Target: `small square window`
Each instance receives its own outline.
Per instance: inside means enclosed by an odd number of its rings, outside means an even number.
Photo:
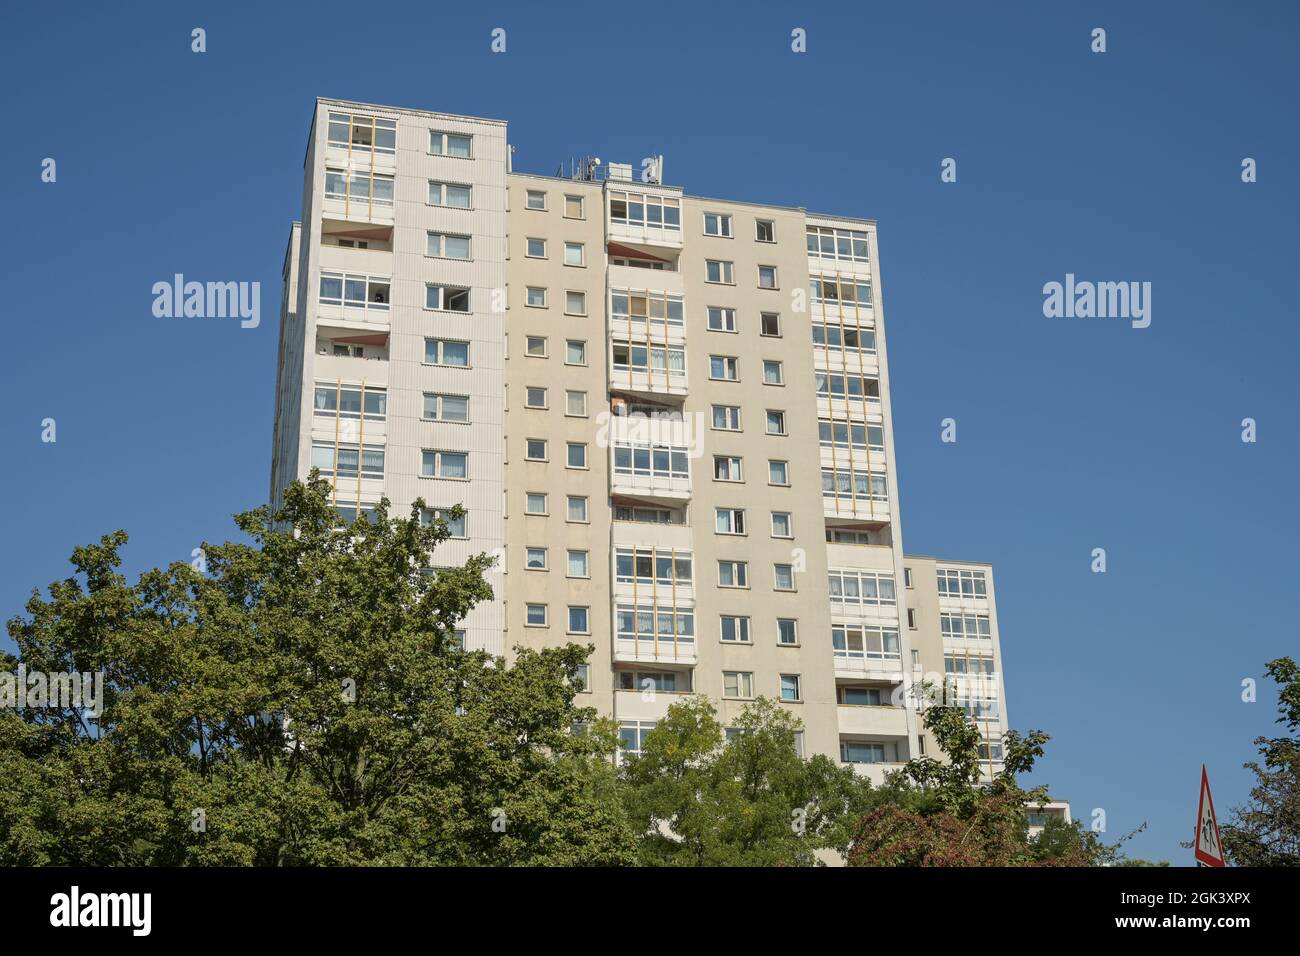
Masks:
[[[759,288],[774,289],[778,288],[777,277],[777,270],[775,266],[763,266],[759,265],[758,270]]]
[[[587,364],[585,347],[586,345],[585,341],[571,340],[566,341],[566,355],[565,362],[569,365],[584,366]]]
[[[790,591],[795,590],[793,566],[789,564],[776,564],[774,567],[774,586],[776,590]]]
[[[585,496],[567,496],[567,507],[566,520],[570,522],[583,523],[588,522],[588,498]]]
[[[712,331],[737,332],[735,309],[710,306],[707,310],[707,328]]]
[[[775,360],[763,360],[763,382],[767,385],[783,385],[783,366],[782,362]]]
[[[586,391],[566,390],[566,414],[570,416],[579,417],[587,417],[587,395]]]
[[[730,381],[738,381],[738,358],[732,356],[710,355],[710,378],[715,380]]]
[[[587,314],[586,292],[580,291],[576,291],[570,290],[566,291],[565,308],[565,313],[569,315],[584,316]]]
[[[741,427],[740,407],[735,406],[712,405],[712,427],[719,430],[740,431]]]
[[[547,339],[543,336],[526,336],[526,355],[533,357],[546,357],[547,353]]]
[[[706,260],[706,281],[711,283],[734,284],[734,263],[729,261],[713,260]]]
[[[546,192],[538,190],[527,190],[526,205],[528,209],[537,210],[546,210]]]
[[[704,216],[704,233],[711,236],[724,237],[732,237],[732,216],[723,214],[707,213]]]
[[[750,643],[750,633],[749,629],[750,621],[749,617],[743,616],[722,615],[721,620],[721,638],[724,642],[737,643]]]
[[[526,459],[536,461],[547,461],[547,442],[543,439],[526,439]]]
[[[537,626],[541,627],[547,625],[547,606],[544,604],[533,604],[531,603],[526,605],[526,624],[529,626]]]
[[[566,218],[581,219],[585,219],[584,208],[584,200],[582,196],[570,195],[565,195],[564,215]]]
[[[787,512],[771,512],[772,537],[781,538],[792,538],[792,521],[791,514]]]
[[[547,303],[546,289],[542,287],[536,287],[528,286],[526,292],[526,304],[530,307],[545,307]]]
[[[763,242],[775,242],[775,237],[774,222],[770,220],[757,219],[756,222],[756,241]]]
[[[547,512],[547,495],[543,493],[526,493],[525,510],[525,514],[538,515],[545,515]]]
[[[767,410],[767,434],[772,435],[786,435],[784,411],[775,410]]]
[[[547,549],[544,547],[530,547],[526,549],[526,558],[525,567],[529,570],[547,570]]]
[[[526,256],[534,258],[546,258],[546,240],[542,238],[528,238],[526,241]]]
[[[793,619],[779,618],[777,621],[777,629],[778,645],[785,646],[793,646],[798,644],[797,625],[797,621]]]
[[[547,408],[547,389],[544,387],[526,387],[525,392],[525,403],[526,407],[538,409],[543,409]]]
[[[568,633],[585,634],[589,633],[589,608],[585,606],[568,606]]]
[[[581,469],[587,468],[587,445],[584,443],[571,442],[567,444],[566,467],[570,468]]]
[[[585,263],[585,251],[584,244],[576,242],[565,242],[564,263],[567,266],[583,266]]]
[[[764,312],[761,315],[761,335],[771,337],[781,337],[780,317],[778,313]]]
[[[567,550],[567,576],[573,578],[586,578],[590,577],[589,566],[589,552],[585,550]]]
[[[769,484],[780,486],[789,486],[788,462],[783,460],[769,460]]]
[[[801,701],[800,675],[791,674],[782,674],[780,677],[780,699],[784,701]]]

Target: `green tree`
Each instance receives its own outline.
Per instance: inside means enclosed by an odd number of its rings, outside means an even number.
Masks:
[[[1300,739],[1295,736],[1300,727],[1300,667],[1288,656],[1268,662],[1265,673],[1280,687],[1278,722],[1286,727],[1291,736],[1259,737],[1254,741],[1263,763],[1253,761],[1243,765],[1256,776],[1248,804],[1233,808],[1230,819],[1222,828],[1221,837],[1228,860],[1236,866],[1300,866]]]
[[[673,704],[643,742],[641,754],[625,756],[623,769],[629,813],[639,836],[640,861],[649,865],[718,866],[817,866],[821,850],[824,857],[847,851],[855,819],[885,796],[873,790],[869,782],[821,754],[805,760],[796,753],[796,734],[802,726],[797,718],[771,700],[761,698],[746,706],[735,723],[736,732],[728,743],[713,706],[706,698],[692,698]]]
[[[1095,835],[1076,823],[1051,822],[1037,839],[1028,837],[1026,808],[1048,802],[1047,788],[1021,789],[1016,776],[1030,771],[1050,737],[1039,730],[1022,735],[1012,730],[1003,735],[1003,767],[986,786],[982,786],[979,748],[983,734],[961,708],[939,705],[926,708],[924,722],[946,759],[923,757],[910,760],[891,783],[907,796],[877,808],[859,819],[848,860],[854,866],[979,866],[1094,865],[1117,860],[1117,850],[1103,846]]]
[[[519,650],[511,664],[458,646],[454,627],[472,607],[492,594],[482,574],[492,561],[480,554],[461,566],[433,569],[428,562],[448,532],[443,522],[422,526],[418,501],[406,518],[390,518],[383,500],[372,523],[343,524],[329,504],[329,487],[313,472],[308,484],[294,483],[278,513],[264,507],[235,517],[252,542],[204,545],[207,574],[183,562],[144,573],[133,586],[117,572],[126,535],[119,531],[73,552],[74,576],[51,585],[48,600],[36,593],[7,629],[19,648],[0,668],[105,673],[104,704],[98,717],[73,709],[0,709],[0,863],[34,865],[627,864],[635,841],[616,788],[614,727],[574,701],[576,674],[591,648]]]

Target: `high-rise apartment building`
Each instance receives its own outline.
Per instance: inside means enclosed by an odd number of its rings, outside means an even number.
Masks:
[[[483,550],[500,555],[493,601],[474,609],[463,625],[466,646],[505,655],[516,645],[593,643],[583,698],[619,721],[630,751],[681,694],[707,694],[727,726],[754,696],[778,699],[802,720],[804,752],[829,754],[871,776],[934,748],[923,731],[912,686],[923,679],[948,688],[987,731],[989,770],[997,770],[1006,718],[993,584],[990,566],[903,554],[876,229],[872,221],[739,201],[698,198],[662,181],[662,157],[634,165],[585,160],[567,177],[513,172],[504,121],[323,99],[316,103],[306,154],[302,221],[292,228],[285,267],[271,496],[316,466],[333,485],[336,507],[350,518],[386,495],[400,513],[420,497],[433,515],[459,504],[467,510],[435,560],[458,563]]]

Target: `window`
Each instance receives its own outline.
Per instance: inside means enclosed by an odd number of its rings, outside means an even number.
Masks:
[[[645,523],[685,525],[685,509],[675,509],[625,506],[627,505],[615,505],[613,509],[613,520],[619,521]]]
[[[681,327],[684,323],[684,298],[678,293],[613,289],[610,295],[610,320],[616,324],[644,324],[653,328],[656,333],[665,326]]]
[[[913,588],[912,569],[909,567],[904,567],[904,573],[905,587],[909,589]]]
[[[339,146],[354,152],[395,154],[396,120],[331,111],[328,116],[328,132],[327,141],[330,146]]]
[[[320,272],[319,300],[322,305],[336,305],[372,311],[389,311],[391,277],[385,277],[329,272]]]
[[[644,740],[646,736],[655,727],[655,721],[637,720],[620,721],[619,728],[620,750],[625,754],[637,755],[641,753]]]
[[[542,287],[537,287],[529,286],[526,290],[526,305],[530,307],[545,307],[547,303],[547,290]]]
[[[349,420],[386,421],[386,388],[336,383],[316,383],[314,391],[314,415]]]
[[[782,436],[786,434],[784,412],[779,410],[768,410],[766,414],[767,434],[771,435]]]
[[[531,603],[526,605],[526,626],[547,626],[547,605],[538,603]]]
[[[748,588],[747,573],[747,562],[739,561],[719,560],[718,565],[718,571],[719,587]]]
[[[883,427],[854,421],[839,421],[828,419],[818,419],[819,440],[822,447],[832,447],[884,451]]]
[[[945,672],[949,674],[966,675],[975,675],[987,677],[991,677],[995,674],[993,657],[985,656],[958,653],[945,653]]]
[[[526,208],[533,210],[544,210],[547,208],[546,201],[546,192],[538,190],[526,190]]]
[[[429,152],[434,155],[446,156],[456,158],[471,158],[472,136],[436,131],[431,131]]]
[[[898,633],[896,629],[871,626],[848,626],[832,625],[832,644],[834,657],[843,660],[884,660],[901,661]]]
[[[709,236],[732,237],[732,216],[724,214],[704,213],[704,234]]]
[[[619,475],[643,476],[665,479],[689,479],[689,448],[685,446],[674,446],[618,440],[614,442],[614,474]]]
[[[710,355],[710,378],[715,380],[738,381],[738,359],[732,356]]]
[[[797,619],[777,618],[777,633],[778,645],[785,646],[794,646],[798,644],[797,625]]]
[[[839,398],[879,400],[879,383],[877,379],[866,375],[831,373],[815,370],[814,375],[817,394]]]
[[[472,207],[472,186],[440,182],[430,180],[429,184],[428,203],[432,205],[468,209]]]
[[[807,252],[809,257],[833,260],[855,261],[868,262],[868,239],[866,231],[860,231],[828,227],[806,226]]]
[[[757,219],[756,222],[756,231],[755,240],[761,242],[775,242],[775,237],[774,222],[770,220]]]
[[[547,388],[533,386],[525,388],[525,406],[529,408],[539,409],[543,409],[547,408]]]
[[[669,646],[694,643],[694,611],[688,608],[678,608],[664,604],[662,599],[657,606],[649,603],[636,605],[618,604],[615,609],[616,639],[627,642],[647,642],[652,648],[656,640],[659,644]]]
[[[346,207],[354,204],[358,207],[393,206],[394,176],[377,173],[367,168],[350,169],[335,165],[327,165],[325,179],[325,195],[327,199],[342,200]]]
[[[525,456],[526,460],[539,461],[544,461],[548,460],[547,440],[542,439],[526,438]]]
[[[780,318],[779,313],[764,312],[760,314],[761,321],[760,324],[760,331],[762,336],[777,337],[781,337]]]
[[[588,500],[586,496],[567,496],[567,513],[566,520],[570,522],[585,523],[588,521]]]
[[[714,456],[714,480],[736,482],[742,482],[742,458],[733,456]]]
[[[441,522],[445,525],[449,538],[467,539],[467,513],[462,509],[459,516],[454,515],[451,509],[434,509],[426,508],[421,510],[420,519],[421,525],[427,527],[431,526],[436,522]]]
[[[894,577],[891,573],[846,569],[830,569],[827,576],[832,606],[839,604],[862,607],[895,606],[897,602]]]
[[[584,198],[579,195],[571,195],[565,194],[564,214],[564,218],[585,219],[584,206]]]
[[[531,493],[526,493],[525,513],[532,515],[543,515],[547,514],[547,495],[543,493]]]
[[[793,537],[792,530],[792,518],[790,513],[786,512],[774,512],[771,513],[771,536],[778,538],[789,538]]]
[[[658,228],[663,230],[680,231],[680,199],[619,190],[610,190],[610,223],[623,225]]]
[[[566,467],[577,469],[583,469],[587,468],[587,445],[584,443],[567,442]]]
[[[822,468],[823,497],[828,497],[887,502],[888,496],[886,476],[878,473],[869,473],[845,468],[833,469]]]
[[[427,284],[425,308],[436,310],[466,313],[470,312],[470,290],[465,288]]]
[[[585,349],[586,341],[570,340],[566,340],[566,356],[565,361],[567,365],[583,366],[587,365]]]
[[[644,343],[614,339],[611,345],[612,368],[615,372],[640,373],[669,379],[686,375],[685,351],[682,346],[649,345]]]
[[[713,260],[706,260],[706,281],[711,283],[734,284],[734,263],[729,261]]]
[[[471,240],[470,236],[433,232],[427,232],[426,256],[467,260],[471,259]]]
[[[587,393],[583,391],[566,390],[566,415],[577,417],[587,417]]]
[[[585,265],[585,247],[583,243],[577,242],[565,242],[564,251],[564,264],[567,266],[581,266]]]
[[[716,429],[737,431],[741,431],[741,423],[740,408],[736,406],[712,405],[712,427]]]
[[[467,453],[459,452],[424,450],[422,454],[422,476],[452,479],[467,479]]]
[[[691,584],[693,561],[690,551],[675,551],[671,549],[662,549],[651,547],[619,548],[615,549],[615,580],[619,583],[635,583],[649,587],[663,585],[670,588],[678,584]]]
[[[789,564],[774,564],[774,586],[775,590],[791,591],[795,590],[793,566]]]
[[[422,416],[423,420],[465,423],[469,422],[469,396],[464,396],[430,393],[424,393]]]
[[[567,550],[567,576],[573,578],[589,578],[589,552],[585,550]]]
[[[337,445],[337,463],[335,459],[336,444],[332,442],[312,445],[311,466],[319,469],[321,474],[326,477],[357,478],[359,469],[360,477],[367,479],[382,479],[384,475],[384,463],[385,451],[383,445],[359,445],[351,443]]]
[[[763,382],[767,385],[783,385],[783,365],[781,361],[775,360],[763,360]]]
[[[769,289],[774,289],[778,288],[777,274],[777,267],[761,265],[758,268],[758,284],[760,288]]]
[[[678,692],[677,680],[678,676],[675,672],[658,672],[642,670],[619,670],[617,674],[617,687],[621,690],[639,690],[643,692],[655,692],[674,693]],[[689,680],[685,680],[683,690],[689,691]]]
[[[846,315],[844,324],[840,325],[833,317],[825,322],[814,319],[811,327],[814,346],[827,351],[839,351],[872,355],[876,353],[876,339],[874,330],[849,323]]]
[[[987,598],[987,583],[984,571],[948,569],[938,569],[937,574],[938,594],[943,597]]]
[[[989,614],[965,614],[944,612],[940,614],[941,634],[945,639],[954,640],[974,639],[979,640],[991,640],[991,624]]]
[[[537,258],[546,258],[546,240],[543,238],[526,238],[526,257]]]
[[[872,308],[872,288],[869,281],[862,279],[855,280],[848,277],[839,277],[822,275],[810,277],[810,291],[814,302],[822,304],[827,308],[843,303],[846,313],[850,306],[856,315],[860,307],[868,309]]]
[[[526,552],[525,567],[529,570],[547,570],[547,548],[543,547],[527,547]]]
[[[842,762],[854,764],[876,764],[886,762],[884,744],[870,742],[843,740],[840,744],[840,757]]]
[[[887,690],[883,694],[881,688],[848,685],[837,687],[837,703],[846,706],[891,706]]]
[[[568,606],[568,633],[585,634],[590,633],[589,622],[589,608],[585,606]]]
[[[753,695],[753,677],[752,672],[723,671],[723,696],[730,698],[751,699]]]
[[[526,336],[525,340],[526,354],[530,357],[546,357],[547,353],[547,339],[543,336]]]
[[[586,293],[582,291],[576,291],[570,290],[566,291],[565,306],[565,314],[579,316],[583,316],[587,315]]]
[[[724,642],[739,643],[750,643],[750,618],[745,616],[722,615],[721,620],[721,638]]]
[[[769,484],[780,486],[789,486],[788,462],[781,460],[769,460]]]
[[[917,621],[916,610],[912,608],[907,608],[907,620],[909,629],[917,630]]]
[[[780,674],[780,699],[783,701],[801,701],[800,675],[792,674]]]
[[[735,309],[709,306],[707,310],[707,326],[710,331],[737,332]]]
[[[741,535],[745,533],[745,514],[744,509],[716,508],[715,512],[716,530],[718,534],[732,534]]]

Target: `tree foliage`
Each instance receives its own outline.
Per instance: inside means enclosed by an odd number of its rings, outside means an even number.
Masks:
[[[1229,821],[1222,828],[1221,837],[1228,861],[1237,866],[1300,866],[1300,739],[1296,735],[1300,728],[1300,667],[1288,656],[1268,662],[1265,673],[1280,687],[1278,722],[1285,726],[1289,734],[1272,738],[1260,737],[1254,741],[1262,760],[1243,765],[1256,776],[1249,803],[1233,808]]]
[[[235,517],[252,542],[205,545],[206,574],[184,562],[146,572],[132,585],[117,571],[126,535],[118,531],[73,552],[74,575],[29,599],[26,612],[7,623],[19,656],[6,655],[0,669],[51,672],[104,672],[104,702],[98,717],[76,709],[0,709],[0,863],[27,865],[623,864],[633,861],[633,838],[616,789],[614,728],[574,702],[574,679],[591,648],[519,650],[511,664],[459,648],[454,626],[492,591],[482,576],[491,559],[479,554],[462,566],[432,570],[429,557],[448,534],[444,523],[423,526],[417,501],[406,518],[391,518],[381,501],[373,521],[344,526],[328,502],[329,487],[314,473],[307,484],[294,483],[278,513],[264,507]]]

